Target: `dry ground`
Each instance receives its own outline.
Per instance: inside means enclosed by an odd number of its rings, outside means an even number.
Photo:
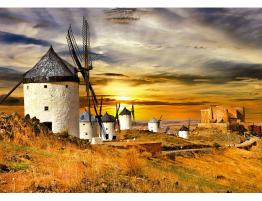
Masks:
[[[51,134],[47,134],[41,133],[36,135],[31,127],[28,126],[21,130],[14,129],[14,138],[2,138],[0,141],[0,192],[262,192],[262,176],[261,172],[262,152],[262,142],[260,141],[248,151],[235,148],[224,148],[207,153],[186,155],[172,157],[161,155],[154,157],[148,152],[142,152],[136,149],[121,149],[105,145],[86,146],[85,148],[81,148],[74,142],[67,139],[62,139]],[[119,140],[133,140],[142,142],[149,141],[154,141],[161,142],[166,149],[170,148],[203,146],[207,144],[211,145],[214,141],[209,142],[210,136],[203,142],[199,140],[195,141],[182,139],[171,135],[159,134],[154,134],[143,131],[133,130],[135,131],[121,132],[118,136]],[[17,128],[16,124],[12,124],[14,128]]]
[[[0,164],[5,165],[9,170],[0,172],[0,191],[3,192],[262,192],[262,176],[261,172],[262,150],[262,143],[260,143],[249,151],[237,149],[233,149],[215,150],[211,153],[205,154],[194,154],[194,156],[189,157],[177,156],[174,160],[161,156],[153,158],[150,153],[146,152],[141,153],[133,149],[120,149],[109,147],[105,145],[98,145],[85,149],[79,149],[77,146],[66,143],[63,147],[60,143],[52,143],[52,146],[48,146],[40,148],[40,146],[26,146],[11,142],[0,141]],[[49,144],[48,139],[43,139],[42,143]]]

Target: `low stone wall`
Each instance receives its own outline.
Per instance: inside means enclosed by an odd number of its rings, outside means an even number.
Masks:
[[[227,123],[199,123],[198,126],[200,128],[215,128],[220,130],[224,133],[228,133],[227,132],[229,128],[229,124]]]

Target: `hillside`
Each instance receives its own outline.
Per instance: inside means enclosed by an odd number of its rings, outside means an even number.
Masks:
[[[97,145],[91,146],[86,141],[76,139],[65,134],[55,135],[44,127],[37,119],[23,118],[16,114],[9,115],[1,114],[0,121],[0,191],[3,192],[262,192],[262,186],[261,164],[262,156],[262,144],[260,140],[255,147],[252,147],[250,151],[233,148],[214,150],[207,153],[194,153],[190,156],[186,155],[182,155],[174,157],[170,157],[166,155],[159,155],[153,158],[151,153],[138,148],[123,149],[106,145]],[[151,135],[147,132],[142,133],[139,140],[139,131],[129,132],[123,132],[118,136],[123,140],[132,139],[136,136],[136,141],[160,141],[163,145],[170,146],[195,144],[192,142],[175,137],[170,136],[156,137],[161,134]]]

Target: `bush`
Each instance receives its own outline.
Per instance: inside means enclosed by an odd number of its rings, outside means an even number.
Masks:
[[[214,143],[213,146],[214,147],[217,149],[221,148],[221,145],[217,143]]]

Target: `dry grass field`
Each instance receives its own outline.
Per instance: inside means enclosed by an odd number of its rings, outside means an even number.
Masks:
[[[80,146],[78,141],[72,140],[50,133],[36,132],[35,126],[30,127],[28,123],[21,123],[23,118],[15,116],[11,122],[4,128],[12,128],[11,137],[6,137],[5,130],[1,128],[0,133],[0,192],[262,192],[262,186],[261,162],[262,158],[262,145],[261,140],[249,150],[243,150],[235,148],[228,148],[214,149],[206,153],[181,154],[174,157],[163,154],[152,156],[151,151],[136,147],[126,148],[114,146],[110,143],[101,145],[90,145]],[[134,130],[132,131],[118,133],[119,142],[133,141],[129,144],[152,142],[161,142],[163,148],[169,150],[181,148],[193,148],[211,145],[207,142],[202,144],[198,141],[186,140],[167,134],[154,134],[144,131]]]

